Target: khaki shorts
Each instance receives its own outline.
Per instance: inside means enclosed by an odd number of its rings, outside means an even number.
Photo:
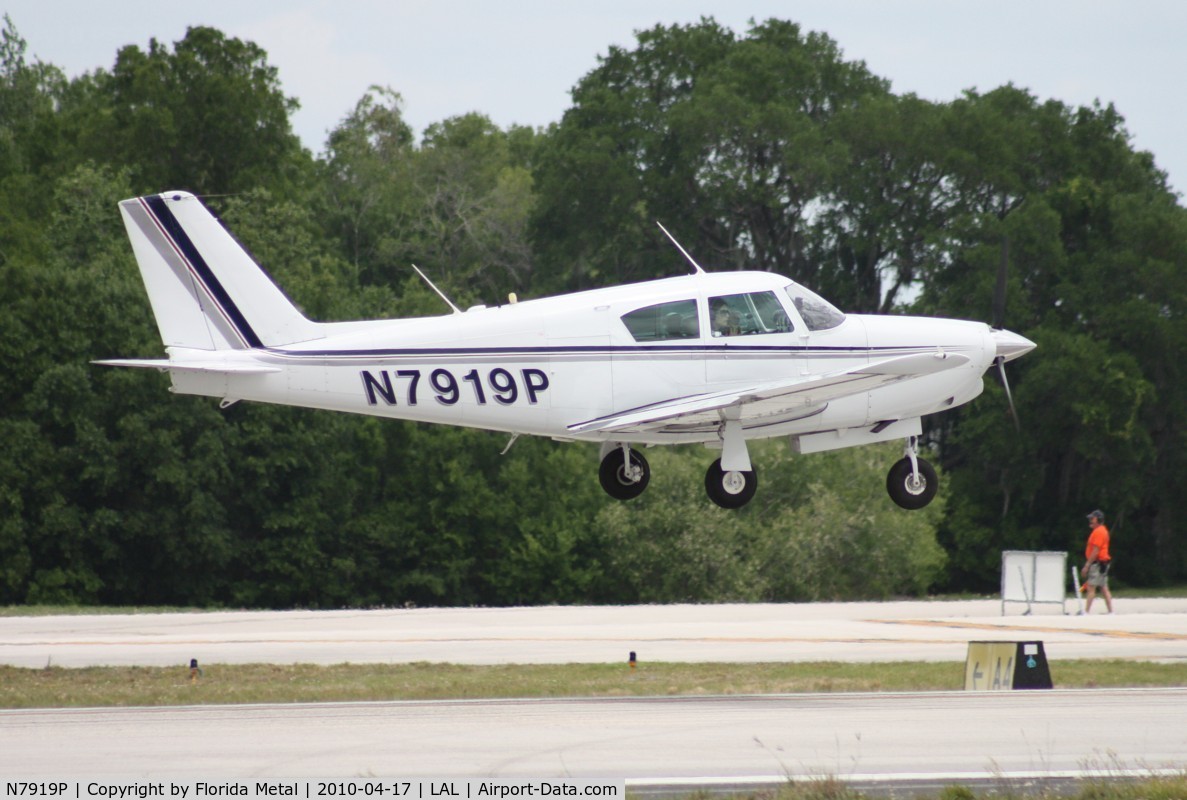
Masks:
[[[1098,588],[1105,588],[1108,584],[1108,564],[1106,563],[1103,569],[1099,562],[1094,562],[1089,565],[1087,580],[1088,585]]]

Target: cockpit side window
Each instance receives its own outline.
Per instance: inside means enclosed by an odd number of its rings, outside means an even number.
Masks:
[[[695,299],[688,299],[645,307],[628,313],[620,318],[637,343],[692,338],[700,336]]]
[[[709,300],[710,324],[713,337],[779,333],[791,332],[793,326],[774,292],[760,292],[712,297]]]
[[[790,284],[784,289],[792,301],[809,331],[818,331],[834,328],[842,324],[845,320],[845,315],[825,300],[809,290],[796,284]]]

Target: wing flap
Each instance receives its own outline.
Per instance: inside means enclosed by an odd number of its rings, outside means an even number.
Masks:
[[[574,433],[643,431],[661,428],[673,423],[690,424],[716,422],[720,410],[735,406],[741,407],[740,417],[743,422],[817,408],[832,400],[905,380],[909,380],[959,367],[971,361],[965,355],[937,352],[896,357],[849,370],[807,378],[767,382],[743,388],[677,398],[571,425],[568,430]]]

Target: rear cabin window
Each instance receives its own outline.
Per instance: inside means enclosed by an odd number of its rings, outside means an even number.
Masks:
[[[695,300],[689,299],[650,306],[627,313],[621,319],[633,337],[638,342],[664,341],[699,337],[699,327]]]
[[[774,292],[766,291],[751,293],[711,297],[709,303],[711,329],[713,337],[781,333],[791,332],[793,326]]]

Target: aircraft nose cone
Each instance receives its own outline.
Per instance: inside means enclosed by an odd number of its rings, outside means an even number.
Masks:
[[[995,358],[1001,358],[1006,362],[1020,357],[1034,349],[1037,345],[1025,337],[1007,330],[994,330],[990,331],[996,348]]]

